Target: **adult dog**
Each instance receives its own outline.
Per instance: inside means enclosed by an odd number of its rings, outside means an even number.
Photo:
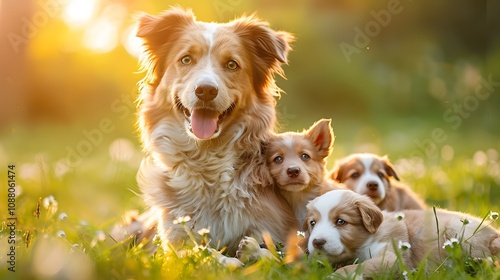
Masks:
[[[178,246],[187,241],[185,228],[174,221],[180,217],[191,216],[188,226],[194,230],[209,228],[213,246],[227,247],[227,254],[234,254],[241,239],[245,236],[259,237],[267,231],[276,242],[284,242],[289,231],[297,227],[292,211],[276,189],[268,186],[273,182],[265,166],[262,148],[272,133],[275,125],[275,98],[280,92],[273,78],[275,73],[283,75],[281,65],[287,62],[287,56],[293,36],[285,32],[278,32],[269,28],[267,23],[252,17],[244,17],[222,24],[196,21],[193,12],[173,7],[158,16],[144,14],[140,16],[137,36],[143,39],[142,67],[146,72],[146,77],[142,80],[139,101],[139,127],[145,155],[138,172],[137,179],[146,204],[152,208],[158,222],[158,233],[163,241]]]

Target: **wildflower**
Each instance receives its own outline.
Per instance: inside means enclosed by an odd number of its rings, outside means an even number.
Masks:
[[[403,279],[408,280],[409,279],[408,274],[408,270],[407,272],[406,270],[402,272]]]
[[[50,195],[50,196],[44,198],[43,200],[43,204],[44,208],[48,210],[49,215],[53,215],[57,210],[58,206],[58,202],[55,200],[54,196]]]
[[[161,239],[160,235],[157,234],[153,237],[152,241],[155,242],[160,242],[161,240]]]
[[[67,220],[68,216],[65,212],[61,212],[63,213],[60,213],[58,217],[60,221],[61,220]]]
[[[96,232],[96,239],[99,241],[104,241],[106,240],[106,236],[104,232],[105,231],[99,230],[97,231]]]
[[[403,251],[405,251],[411,248],[411,244],[408,242],[404,242],[400,240],[398,244],[398,248]]]
[[[54,196],[50,195],[43,199],[43,205],[45,209],[49,209],[49,207],[51,207],[56,206],[57,208],[58,203],[55,199]]]
[[[490,214],[489,218],[492,220],[497,220],[499,217],[499,213],[497,212],[490,212]]]
[[[452,238],[444,242],[444,244],[442,248],[444,249],[449,248],[454,248],[459,244],[459,240],[456,238]]]
[[[160,235],[157,234],[153,237],[152,242],[153,244],[157,246],[160,246],[161,244],[161,239]]]
[[[398,212],[394,215],[396,215],[397,220],[403,220],[405,218],[405,214],[402,212]]]
[[[210,232],[209,228],[203,228],[197,231],[199,235],[204,236],[210,233]]]
[[[191,217],[187,215],[187,216],[180,217],[174,220],[173,223],[176,224],[184,224],[190,221],[191,219]]]
[[[296,235],[297,235],[298,238],[305,238],[305,232],[301,231],[297,231]]]
[[[57,236],[61,238],[67,237],[66,236],[66,234],[64,230],[60,230],[57,232]]]

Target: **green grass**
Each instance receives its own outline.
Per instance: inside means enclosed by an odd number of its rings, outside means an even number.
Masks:
[[[0,279],[231,279],[326,279],[335,269],[321,260],[304,260],[290,264],[262,261],[237,269],[226,268],[218,264],[204,248],[186,248],[187,254],[182,257],[173,252],[158,252],[152,255],[140,246],[129,247],[114,241],[108,233],[124,212],[131,209],[141,209],[145,206],[138,196],[135,176],[141,157],[137,142],[130,127],[105,136],[76,167],[68,169],[61,165],[67,156],[66,146],[74,147],[83,139],[78,128],[70,132],[64,127],[46,127],[42,129],[18,129],[14,132],[5,133],[0,146],[0,179],[2,183],[0,210],[2,221],[0,228]],[[432,205],[470,213],[483,218],[490,211],[500,212],[499,206],[500,164],[497,146],[488,146],[480,150],[470,149],[478,143],[464,143],[460,146],[454,142],[449,142],[455,151],[453,157],[415,160],[407,158],[413,148],[400,151],[384,150],[393,160],[404,181],[408,183]],[[463,252],[451,252],[449,261],[438,270],[425,273],[422,265],[419,270],[407,274],[408,279],[500,279],[500,267],[473,261]],[[15,213],[16,218],[15,272],[8,271],[9,236],[7,204],[7,189],[3,187],[8,180],[7,173],[9,164],[15,164],[17,191]],[[336,148],[329,164],[363,143],[343,141],[341,136],[336,143]],[[388,273],[379,279],[393,279],[395,275]],[[41,197],[38,216],[37,205]],[[381,143],[387,143],[387,139],[382,138]],[[55,199],[50,203],[49,196]],[[499,227],[497,222],[492,226]]]

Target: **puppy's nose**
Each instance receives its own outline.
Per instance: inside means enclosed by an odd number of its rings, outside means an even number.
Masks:
[[[292,166],[287,169],[287,174],[288,176],[293,178],[298,176],[300,172],[300,168],[296,166]]]
[[[318,238],[320,239],[313,239],[312,245],[313,243],[314,248],[318,249],[322,249],[324,245],[326,242],[326,240],[322,238]]]
[[[367,183],[367,188],[371,191],[376,191],[378,188],[378,183],[374,181],[371,181]]]
[[[212,84],[199,84],[195,89],[195,93],[198,98],[204,101],[210,101],[214,99],[217,95],[218,93],[218,87]]]

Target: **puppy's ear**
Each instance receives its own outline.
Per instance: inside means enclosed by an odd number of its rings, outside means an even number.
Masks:
[[[141,69],[148,71],[144,82],[156,84],[163,73],[165,68],[165,57],[169,49],[172,49],[167,45],[173,44],[187,25],[194,23],[195,19],[194,14],[189,10],[185,10],[176,7],[165,11],[158,16],[154,16],[144,13],[137,15],[138,27],[136,36],[142,39],[143,53],[141,60]]]
[[[376,232],[383,220],[383,215],[381,211],[369,197],[360,196],[360,199],[356,203],[361,215],[364,227],[372,234]]]
[[[290,43],[294,41],[294,36],[290,33],[279,31],[274,31],[268,27],[268,23],[260,20],[254,16],[238,18],[232,22],[236,33],[242,40],[243,45],[251,55],[253,71],[253,77],[255,89],[259,91],[270,86],[275,88],[273,74],[276,73],[284,77],[284,73],[281,67],[281,63],[287,63],[287,58],[288,54],[291,49]],[[279,94],[279,91],[273,94]]]
[[[343,178],[344,179],[342,176],[344,172],[343,167],[343,165],[339,162],[337,161],[332,169],[329,174],[328,177],[340,183],[342,183]]]
[[[330,154],[331,150],[334,139],[334,135],[331,126],[331,119],[321,119],[314,124],[306,131],[306,135],[314,144],[322,158],[327,158]]]
[[[394,167],[389,160],[386,154],[382,158],[382,160],[384,164],[386,173],[390,176],[394,177],[396,180],[400,181],[400,179]]]

